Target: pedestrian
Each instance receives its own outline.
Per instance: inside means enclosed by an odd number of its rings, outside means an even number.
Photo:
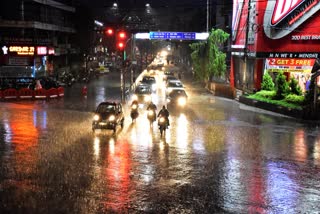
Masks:
[[[87,86],[85,85],[83,86],[81,91],[83,96],[87,96]]]

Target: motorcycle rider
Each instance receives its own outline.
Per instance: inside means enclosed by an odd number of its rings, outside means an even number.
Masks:
[[[147,110],[154,110],[152,111],[156,112],[157,108],[155,104],[151,101],[147,108]]]
[[[155,122],[156,118],[156,112],[157,108],[155,104],[151,101],[147,108],[147,111],[151,110],[153,113],[153,119]],[[149,119],[149,114],[148,117]]]
[[[158,117],[163,116],[167,121],[167,125],[170,126],[169,117],[169,112],[166,108],[164,105],[160,111],[159,110]]]

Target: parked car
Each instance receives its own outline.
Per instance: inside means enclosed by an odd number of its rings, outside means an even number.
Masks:
[[[97,107],[93,120],[92,125],[92,130],[94,131],[97,129],[112,129],[115,133],[117,125],[120,125],[122,129],[124,125],[124,117],[123,108],[121,104],[122,103],[112,102],[101,102]]]

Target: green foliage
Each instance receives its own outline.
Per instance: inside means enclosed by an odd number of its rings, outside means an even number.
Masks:
[[[229,36],[229,34],[220,29],[212,29],[208,38],[207,42],[198,42],[190,44],[190,48],[192,49],[191,57],[193,64],[193,66],[197,79],[204,80],[208,80],[210,76],[217,76],[219,77],[226,73],[226,54],[219,50],[223,47]]]
[[[220,77],[226,73],[226,54],[219,50],[223,48],[224,44],[227,40],[229,38],[229,34],[220,29],[216,29],[216,30],[212,29],[209,36],[208,40],[209,52],[209,66],[208,68],[209,76],[213,76]]]
[[[275,99],[281,100],[282,99],[288,94],[289,94],[290,90],[288,82],[286,80],[286,76],[282,73],[284,72],[279,72],[276,78],[276,95]]]
[[[302,95],[290,94],[286,96],[284,100],[285,101],[289,103],[291,103],[300,104],[300,105],[304,103],[305,99],[306,98]]]
[[[193,68],[197,79],[202,80],[206,79],[208,78],[208,74],[206,72],[206,62],[205,60],[206,56],[205,52],[206,48],[206,42],[198,42],[190,44],[190,48],[194,51],[191,53],[191,57],[193,64]]]
[[[264,90],[270,91],[274,90],[274,83],[272,79],[272,78],[268,72],[266,72],[263,76],[262,84],[261,85],[261,89]]]
[[[291,93],[295,95],[302,95],[302,91],[299,85],[298,84],[298,80],[294,79],[296,78],[291,77],[290,80],[289,84],[290,90]]]
[[[296,103],[291,103],[287,102],[284,100],[272,100],[268,98],[263,97],[259,95],[256,93],[257,94],[249,95],[248,98],[258,100],[264,102],[273,104],[289,108],[296,109],[302,109],[301,105]]]
[[[272,91],[263,90],[259,91],[255,94],[257,95],[265,98],[272,99],[275,97],[276,93],[276,91]]]

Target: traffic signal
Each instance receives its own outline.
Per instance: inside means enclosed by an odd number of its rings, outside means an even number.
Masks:
[[[106,28],[106,31],[105,32],[107,36],[113,36],[114,32],[115,31],[111,28]]]
[[[116,41],[116,46],[118,50],[123,51],[125,49],[127,34],[125,31],[121,30],[117,32]]]

